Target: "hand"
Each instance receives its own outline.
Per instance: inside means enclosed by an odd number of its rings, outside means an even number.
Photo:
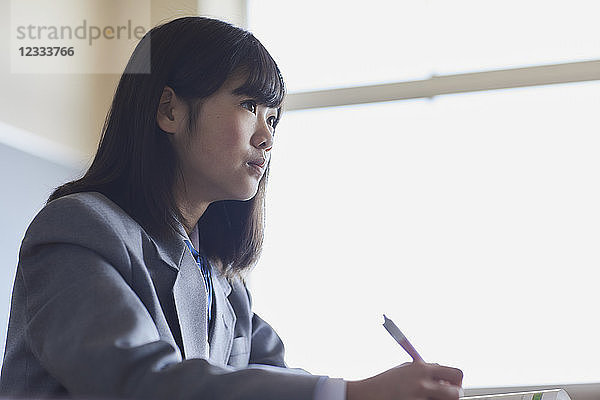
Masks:
[[[363,380],[347,382],[347,389],[346,400],[457,400],[459,396],[459,389],[462,385],[463,372],[459,369],[421,362],[412,362],[395,367],[378,375]]]

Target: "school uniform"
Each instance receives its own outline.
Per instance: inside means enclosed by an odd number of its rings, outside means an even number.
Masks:
[[[190,239],[180,224],[178,232],[167,238],[152,237],[116,204],[97,191],[69,195],[52,201],[41,210],[30,225],[22,243],[14,286],[4,362],[0,379],[0,395],[88,397],[158,399],[269,399],[310,400],[321,383],[332,380],[287,367],[284,361],[284,346],[276,332],[252,310],[250,296],[244,283],[238,277],[229,281],[213,266],[209,266],[212,290],[208,291],[207,282],[190,247]],[[207,314],[209,296],[213,312]]]

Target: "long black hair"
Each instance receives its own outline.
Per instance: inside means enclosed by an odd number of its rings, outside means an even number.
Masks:
[[[60,186],[50,195],[48,202],[69,194],[87,191],[100,192],[119,205],[152,235],[168,235],[183,218],[175,203],[172,186],[181,171],[176,154],[165,132],[160,129],[155,120],[161,94],[165,86],[171,87],[177,95],[190,105],[188,128],[193,127],[197,118],[198,102],[216,92],[230,76],[241,71],[247,76],[245,83],[235,91],[251,96],[266,106],[279,109],[278,119],[286,89],[279,68],[262,44],[248,31],[219,20],[202,17],[179,18],[151,29],[141,40],[135,49],[121,77],[103,127],[99,146],[93,162],[83,177]],[[254,265],[260,255],[263,240],[265,188],[269,170],[268,165],[255,197],[246,201],[225,200],[212,203],[198,222],[202,250],[211,260],[216,261],[228,276],[233,276]]]

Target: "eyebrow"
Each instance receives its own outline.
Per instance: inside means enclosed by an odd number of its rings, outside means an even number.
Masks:
[[[241,86],[234,88],[231,90],[231,94],[238,95],[243,95],[250,96],[249,94],[244,91],[241,90],[245,84],[242,84]]]
[[[233,89],[232,88],[231,94],[237,96],[246,96],[251,98],[256,101],[261,103],[263,102],[260,102],[258,96],[257,96],[254,94],[245,91],[239,90],[244,86],[240,86],[240,87]]]
[[[231,90],[230,94],[238,96],[247,95],[247,94],[238,90],[241,88],[235,88]]]
[[[242,97],[248,97],[260,103],[259,99],[255,95],[242,91],[238,90],[241,88],[236,88],[231,91],[231,94],[235,96]]]

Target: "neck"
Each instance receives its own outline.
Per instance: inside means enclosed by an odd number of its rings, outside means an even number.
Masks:
[[[183,192],[179,190],[174,191],[175,202],[178,209],[180,211],[183,218],[182,224],[188,236],[189,236],[192,231],[210,204],[208,201],[195,200],[191,192]]]

